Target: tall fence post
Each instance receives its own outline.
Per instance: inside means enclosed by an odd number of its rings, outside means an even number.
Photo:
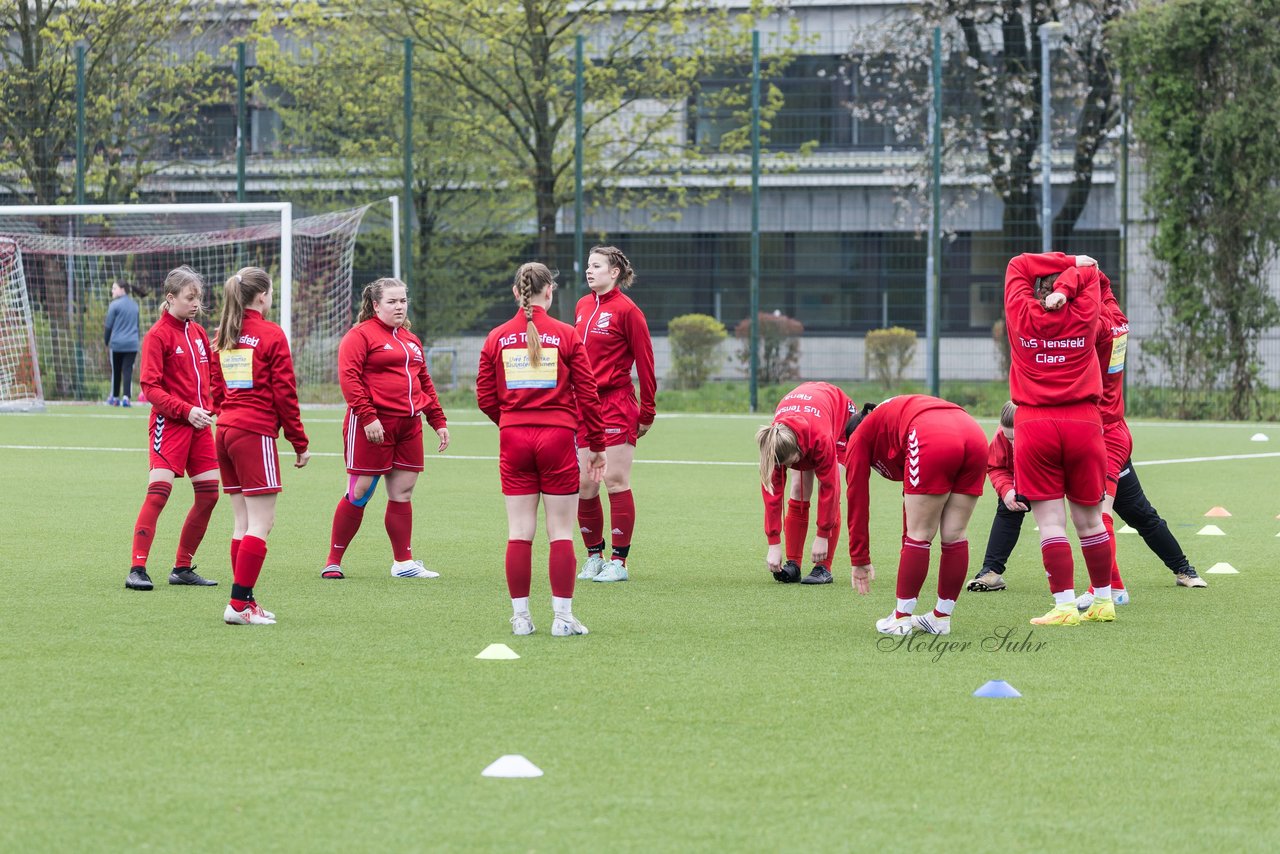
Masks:
[[[74,194],[76,204],[85,204],[86,140],[86,120],[85,116],[86,86],[86,46],[82,41],[75,44],[76,78],[76,162]]]
[[[585,291],[585,279],[582,267],[584,248],[583,210],[584,205],[583,170],[584,148],[584,36],[578,35],[575,41],[575,125],[574,158],[574,257],[573,268],[575,276],[575,282],[571,291],[576,296],[579,291]]]
[[[760,244],[759,193],[760,165],[760,76],[759,31],[755,29],[752,33],[751,131],[751,229],[750,252],[750,370],[749,407],[752,413],[758,412],[759,334]]]
[[[929,359],[927,368],[929,393],[936,397],[940,396],[940,313],[941,291],[941,177],[942,142],[942,60],[941,29],[935,26],[933,33],[932,66],[931,70],[933,94],[930,121],[932,160],[931,212],[928,257],[926,276],[926,336],[928,340]]]
[[[413,186],[413,42],[411,38],[404,38],[403,100],[404,129],[403,146],[403,175],[401,221],[403,229],[401,271],[409,292],[412,292],[413,264],[413,231],[414,211]]]
[[[237,45],[236,73],[237,93],[237,134],[236,139],[237,201],[242,203],[246,201],[245,173],[246,169],[246,151],[248,136],[246,125],[247,114],[246,103],[246,45],[242,42]]]

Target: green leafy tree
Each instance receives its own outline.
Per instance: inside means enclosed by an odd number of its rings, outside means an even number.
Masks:
[[[1275,107],[1280,98],[1280,3],[1275,0],[1177,0],[1143,7],[1114,26],[1113,33],[1125,76],[1134,90],[1133,127],[1142,148],[1148,179],[1145,200],[1156,229],[1151,251],[1163,265],[1158,300],[1163,314],[1161,330],[1143,349],[1155,354],[1173,375],[1185,413],[1192,393],[1224,381],[1230,389],[1228,416],[1250,418],[1257,404],[1260,335],[1280,321],[1280,309],[1263,276],[1280,247],[1280,116]]]

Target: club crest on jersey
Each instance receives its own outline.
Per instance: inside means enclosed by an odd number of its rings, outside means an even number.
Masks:
[[[422,356],[422,351],[417,345],[412,342],[406,342],[406,346],[412,351],[415,356],[417,360],[421,361],[423,357]]]
[[[605,329],[609,328],[610,322],[612,316],[612,312],[601,312],[597,320],[596,325],[598,329]]]
[[[196,344],[200,357],[203,361],[208,361],[208,356],[204,341],[197,338],[196,340]]]

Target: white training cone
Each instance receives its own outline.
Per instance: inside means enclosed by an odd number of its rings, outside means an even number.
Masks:
[[[1216,526],[1212,525],[1207,525],[1197,532],[1198,535],[1215,536],[1225,536],[1225,532]]]
[[[1220,562],[1214,565],[1207,570],[1206,573],[1211,574],[1239,574],[1238,570],[1228,563]]]
[[[489,645],[477,655],[475,657],[476,659],[489,660],[509,660],[520,659],[519,655],[505,644],[496,643]]]
[[[501,756],[482,771],[482,776],[500,778],[530,778],[543,776],[543,771],[522,755],[514,754]]]
[[[1122,534],[1136,534],[1138,533],[1136,529],[1126,524],[1125,526],[1115,532],[1117,535]]]
[[[1261,433],[1256,433],[1251,437],[1251,441],[1256,442],[1264,442],[1269,441],[1268,435]]]
[[[1230,517],[1233,515],[1223,507],[1219,506],[1214,506],[1203,515],[1206,517]]]

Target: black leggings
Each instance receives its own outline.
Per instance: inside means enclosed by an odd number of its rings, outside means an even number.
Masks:
[[[1130,459],[1122,466],[1117,486],[1113,510],[1116,515],[1140,534],[1148,546],[1170,570],[1176,572],[1189,566],[1189,562],[1167,524],[1146,497]],[[1007,561],[1018,541],[1023,518],[1029,513],[1008,510],[1002,501],[998,501],[996,515],[993,522],[981,571],[992,570],[1001,574],[1005,571]]]
[[[112,387],[111,396],[118,398],[131,396],[131,389],[132,375],[135,359],[137,355],[136,351],[113,351],[111,352],[112,362]]]

